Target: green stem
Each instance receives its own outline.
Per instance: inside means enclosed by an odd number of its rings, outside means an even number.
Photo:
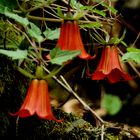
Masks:
[[[39,66],[37,66],[36,70],[35,75],[37,79],[44,79],[44,71],[43,67]]]
[[[62,22],[63,20],[64,19],[60,19],[48,18],[40,17],[28,15],[27,16],[28,19],[36,20],[40,20],[54,22]]]
[[[23,74],[25,76],[32,79],[36,77],[35,76],[23,69],[19,67],[17,68],[19,72]]]

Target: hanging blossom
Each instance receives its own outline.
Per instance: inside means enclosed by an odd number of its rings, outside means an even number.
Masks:
[[[119,58],[118,50],[116,46],[111,46],[113,47],[108,46],[106,47],[104,47],[103,50],[99,64],[96,70],[92,75],[92,79],[95,80],[101,80],[105,78],[106,77],[107,77],[110,83],[114,83],[119,81],[123,79],[126,80],[130,80],[132,79],[127,73],[123,71]]]
[[[31,116],[35,114],[37,114],[38,117],[42,119],[51,120],[55,120],[56,122],[60,122],[63,120],[59,120],[54,117],[51,109],[50,98],[49,100],[48,86],[47,82],[44,80],[33,79],[30,84],[27,93],[26,97],[21,107],[18,112],[17,112],[14,114],[10,113],[11,115],[16,116],[16,115],[22,118],[25,118]]]
[[[78,21],[65,21],[63,22],[62,23],[60,32],[60,36],[59,38],[56,46],[60,46],[61,50],[67,50],[71,51],[74,50],[81,51],[80,55],[78,56],[83,59],[88,59],[92,57],[86,52],[86,51],[83,44],[80,34],[79,26],[77,22]]]

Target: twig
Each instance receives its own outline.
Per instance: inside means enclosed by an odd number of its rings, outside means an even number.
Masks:
[[[104,140],[104,124],[102,124],[101,129],[101,140]]]
[[[78,96],[76,92],[75,93],[66,81],[62,75],[60,75],[60,76],[64,83],[61,83],[63,82],[59,80],[56,76],[52,76],[53,78],[54,79],[65,89],[75,97],[81,104],[95,116],[102,124],[104,124],[104,120],[94,111],[93,110],[93,109],[89,107],[91,106],[89,106]],[[44,70],[48,73],[50,73],[50,71],[44,66],[43,65]]]
[[[53,22],[61,22],[65,19],[58,18],[60,19],[52,18],[48,18],[36,16],[30,15],[29,14],[25,16],[29,19],[38,20],[39,20]],[[94,23],[92,22],[94,21],[84,20],[79,19],[79,21],[78,19],[79,23],[86,23],[84,24]]]
[[[76,99],[88,110],[102,123],[104,123],[104,122],[94,110],[93,112],[93,109],[89,107],[90,106],[86,104],[77,94],[78,93],[75,93],[68,83],[66,81],[62,75],[60,75],[61,78],[66,85],[66,87],[67,87],[69,92],[73,94]]]
[[[136,74],[140,77],[140,73],[130,61],[127,61],[127,62],[131,67]]]
[[[134,47],[137,41],[140,37],[140,32],[139,32],[134,42],[133,41],[132,47]]]
[[[49,18],[41,17],[29,15],[25,16],[29,19],[38,20],[48,21],[51,22],[62,22],[63,20],[63,19]]]
[[[16,136],[18,136],[18,129],[19,119],[19,115],[16,120]]]

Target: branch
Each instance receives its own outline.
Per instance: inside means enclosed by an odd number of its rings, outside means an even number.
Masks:
[[[90,106],[85,103],[77,94],[74,90],[73,92],[73,90],[70,86],[66,81],[62,75],[60,75],[60,76],[64,83],[61,83],[63,82],[59,80],[56,76],[52,76],[52,78],[58,82],[61,86],[74,96],[84,107],[88,110],[99,120],[101,124],[104,124],[104,120],[91,108],[90,107]],[[44,65],[43,67],[46,72],[50,74],[50,72]]]

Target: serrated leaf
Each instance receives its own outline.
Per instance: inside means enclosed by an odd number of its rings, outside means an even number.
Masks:
[[[53,64],[55,64],[62,65],[65,61],[66,63],[69,59],[70,60],[80,54],[80,51],[75,50],[73,51],[62,50],[58,47],[55,47],[54,49],[50,51],[51,60],[49,61]]]
[[[27,33],[33,38],[37,41],[40,42],[42,42],[44,38],[43,38],[41,34],[42,34],[42,33],[39,27],[35,25],[35,24],[30,22],[30,27],[31,28],[27,27]]]
[[[133,52],[128,52],[124,54],[123,55],[121,59],[123,60],[121,61],[131,60],[137,62],[135,63],[140,63],[140,51],[136,51],[138,52],[135,51]]]
[[[0,53],[7,56],[12,58],[13,60],[18,59],[22,59],[27,58],[27,50],[19,50],[19,49],[15,51],[9,50],[0,49]]]
[[[15,20],[17,22],[24,26],[26,26],[30,23],[29,22],[27,18],[24,18],[16,14],[15,14],[8,9],[8,7],[6,7],[0,6],[0,13],[3,14],[8,17]]]
[[[57,28],[53,30],[52,30],[48,28],[47,27],[47,31],[46,29],[43,33],[47,39],[51,40],[58,39],[60,34],[60,30],[61,29]]]
[[[122,103],[119,97],[114,95],[109,94],[105,94],[102,99],[101,104],[101,106],[107,110],[108,114],[113,115],[117,114],[120,110],[122,106]]]

